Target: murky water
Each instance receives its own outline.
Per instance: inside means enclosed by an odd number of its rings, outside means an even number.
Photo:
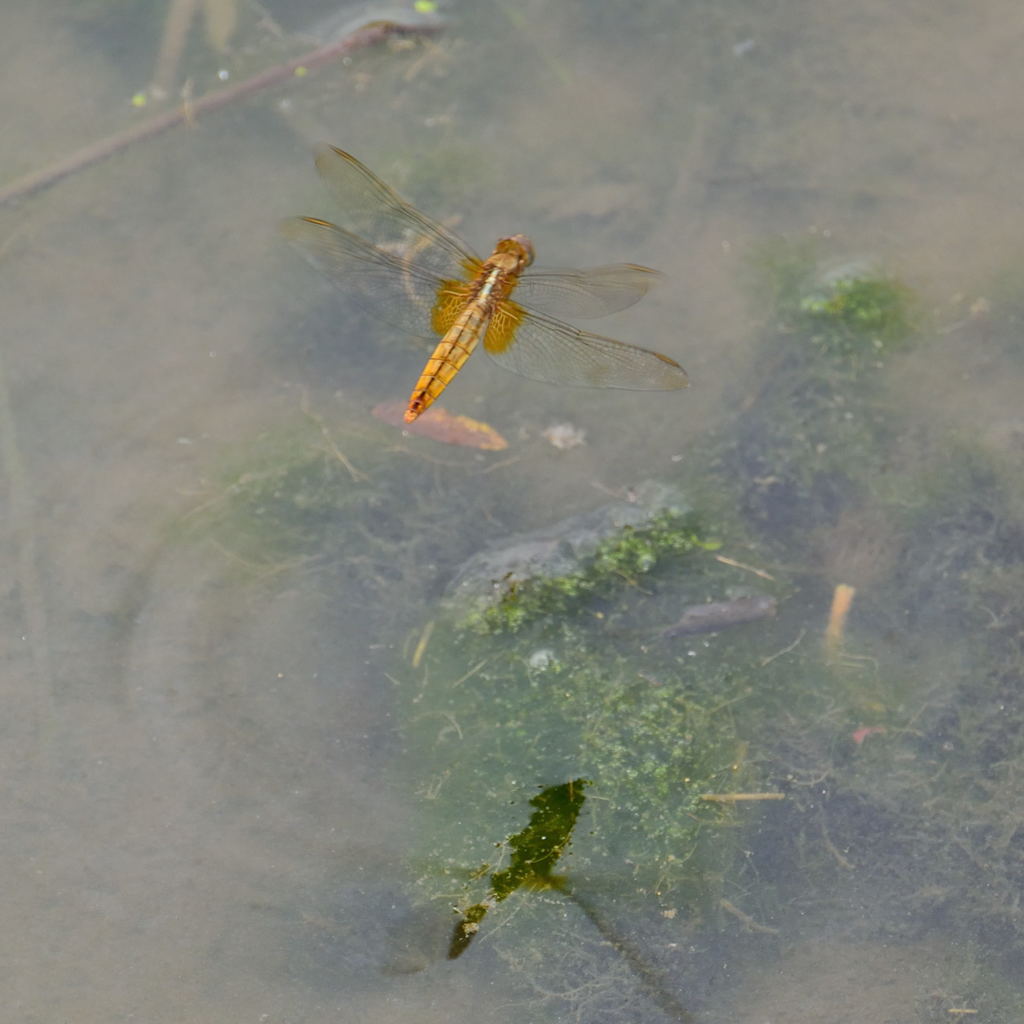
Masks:
[[[1019,750],[967,748],[963,731],[1013,710],[1015,669],[977,661],[978,619],[951,626],[961,591],[991,610],[991,643],[1012,645],[1019,544],[1022,367],[1019,345],[1024,144],[1019,125],[1021,5],[1006,0],[959,4],[802,1],[785,5],[532,3],[450,10],[440,36],[381,47],[181,125],[0,210],[0,433],[3,672],[1,974],[11,1022],[508,1020],[627,1021],[691,1009],[704,1020],[946,1020],[963,1009],[981,1023],[1015,1004],[1021,920],[971,895],[1018,880]],[[727,827],[738,839],[714,913],[664,902],[641,866],[579,839],[597,889],[524,899],[455,961],[443,955],[466,875],[429,885],[433,801],[454,786],[435,760],[466,722],[454,708],[427,750],[410,696],[428,684],[416,646],[448,579],[483,544],[602,505],[647,478],[675,479],[710,435],[726,438],[777,382],[759,360],[774,314],[749,299],[750,254],[777,237],[812,241],[817,265],[862,260],[897,276],[919,294],[919,342],[887,367],[883,403],[906,417],[886,456],[912,476],[926,437],[955,440],[992,465],[1003,512],[957,510],[943,484],[841,504],[797,546],[778,506],[747,523],[755,535],[742,560],[768,566],[786,590],[777,621],[744,627],[752,665],[775,657],[797,638],[818,644],[834,583],[855,583],[848,674],[821,677],[815,713],[835,738],[784,736],[790,698],[778,696],[762,733],[738,726],[753,785],[787,792],[786,811],[756,809]],[[348,307],[278,242],[276,220],[297,213],[341,219],[313,175],[308,145],[323,138],[355,153],[408,197],[482,247],[505,232],[528,232],[544,264],[649,263],[670,277],[661,292],[595,329],[668,352],[691,373],[685,393],[569,392],[513,378],[476,357],[444,397],[449,409],[487,421],[511,441],[508,452],[488,455],[405,437],[370,417],[375,403],[408,394],[422,365],[420,353]],[[4,182],[164,109],[129,102],[153,73],[166,5],[47,3],[5,14]],[[229,53],[218,54],[196,19],[179,71],[196,97],[304,51],[242,2]],[[486,827],[466,818],[466,872],[526,822],[523,797],[565,778],[520,777],[509,762]],[[286,537],[263,525],[276,501],[299,510],[287,465],[331,461],[323,488],[346,495],[329,534],[298,517]],[[895,512],[941,491],[950,512],[926,521],[949,560],[905,540]],[[980,584],[964,537],[991,528],[1001,573]],[[956,689],[973,677],[1000,678],[971,725]],[[559,451],[541,431],[568,420],[587,443]],[[936,828],[926,836],[904,815],[913,790]],[[701,659],[740,658],[729,646],[693,643]],[[680,607],[646,606],[656,627],[678,620]],[[970,798],[927,787],[939,776],[960,779]],[[892,743],[882,763],[855,759],[878,741]],[[754,464],[741,442],[732,467]]]

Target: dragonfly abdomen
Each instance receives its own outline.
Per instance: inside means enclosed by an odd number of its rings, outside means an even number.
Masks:
[[[406,422],[412,422],[433,404],[466,362],[486,328],[489,314],[485,304],[474,303],[466,308],[435,348],[412,392],[404,418]]]

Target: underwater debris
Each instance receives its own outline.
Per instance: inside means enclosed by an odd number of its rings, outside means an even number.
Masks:
[[[888,730],[885,726],[877,725],[872,726],[862,726],[858,728],[851,733],[851,738],[856,746],[862,745],[867,738],[872,735],[882,735],[886,734]]]
[[[577,427],[570,423],[555,423],[541,431],[541,436],[557,449],[566,450],[585,445],[586,441],[586,432],[581,428]]]

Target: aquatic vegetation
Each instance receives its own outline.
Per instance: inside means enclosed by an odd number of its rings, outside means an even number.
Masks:
[[[715,477],[723,494],[732,492],[747,529],[784,564],[802,569],[800,594],[787,608],[810,623],[817,605],[822,633],[757,671],[755,691],[737,708],[737,728],[767,779],[783,780],[788,799],[762,820],[748,860],[732,862],[732,882],[751,894],[745,908],[761,920],[785,920],[787,901],[799,899],[804,923],[818,913],[827,921],[837,901],[868,908],[858,927],[873,935],[920,936],[932,928],[953,927],[1002,952],[1016,975],[1024,949],[1024,922],[1017,897],[1024,883],[1020,835],[1024,722],[1017,710],[1024,672],[1024,479],[1019,454],[995,455],[981,446],[909,423],[888,385],[885,369],[896,357],[913,359],[920,317],[905,285],[878,271],[850,266],[816,278],[813,249],[781,246],[762,259],[758,302],[766,327],[752,393],[742,397],[738,419],[707,445],[701,472]],[[823,648],[827,609],[838,584],[858,589],[845,650],[834,642],[831,659]]]
[[[1010,571],[1024,559],[1024,481],[1019,460],[1003,458],[961,438],[947,436],[936,440],[913,472],[905,472],[894,484],[890,494],[900,511],[899,518],[908,541],[900,558],[916,621],[952,626],[972,619],[998,633],[977,599],[977,588],[987,589],[999,575]],[[961,580],[960,587],[937,587],[936,580]]]
[[[216,514],[210,526],[244,558],[260,561],[322,554],[332,525],[340,524],[346,517],[366,513],[382,503],[386,496],[379,482],[375,483],[350,461],[351,469],[314,442],[313,433],[300,426],[283,430],[221,473],[221,491],[211,511]]]
[[[465,844],[497,814],[501,817],[507,808],[494,809],[485,794],[510,787],[513,794],[521,788],[514,780],[589,777],[606,826],[639,844],[631,860],[641,865],[651,860],[641,854],[645,846],[668,857],[683,836],[691,838],[701,823],[718,819],[717,811],[699,801],[700,794],[725,789],[745,774],[735,767],[738,745],[732,713],[719,707],[721,694],[695,693],[676,677],[638,678],[636,660],[614,654],[582,633],[565,628],[538,636],[522,633],[500,652],[435,631],[420,684],[403,686],[401,705],[408,710],[406,733],[421,771],[420,793],[432,802],[431,817],[438,816],[452,866],[476,862]],[[445,822],[463,821],[462,836],[452,846]],[[582,839],[573,849],[577,861],[591,842]],[[722,683],[722,671],[701,666],[715,682]],[[464,656],[446,665],[455,650]],[[468,814],[475,806],[482,816]]]
[[[644,997],[666,1012],[671,1019],[682,1022],[690,1020],[690,1014],[647,952],[637,946],[602,907],[596,893],[574,881],[570,875],[553,875],[553,869],[571,838],[584,802],[588,780],[578,779],[545,788],[529,802],[535,809],[526,828],[507,840],[508,847],[513,851],[509,867],[491,875],[491,888],[486,900],[467,909],[456,926],[449,951],[449,960],[464,952],[488,910],[526,884],[537,890],[549,889],[563,895],[579,909],[604,941],[620,957],[620,965],[628,968],[633,977],[624,979],[638,985]],[[590,982],[587,1001],[599,1005],[604,986],[596,978]],[[586,957],[578,957],[571,974],[577,978]],[[530,974],[536,983],[541,972],[531,965]],[[583,999],[573,999],[578,1010]]]
[[[757,622],[738,627],[730,637],[701,638],[698,649],[657,634],[668,606],[684,607],[703,594],[728,594],[742,571],[719,559],[692,512],[653,516],[646,527],[621,525],[562,577],[573,585],[553,592],[554,610],[537,602],[513,629],[479,630],[444,615],[423,632],[410,663],[393,668],[399,725],[420,810],[414,859],[420,898],[427,906],[444,900],[458,912],[449,955],[462,953],[474,935],[508,962],[534,996],[563,1011],[612,1014],[615,1006],[659,1007],[676,1019],[685,1019],[685,983],[663,968],[658,950],[692,942],[696,930],[743,918],[745,900],[731,888],[746,823],[765,815],[750,798],[762,796],[761,770],[748,740],[761,669],[769,623]],[[560,799],[538,807],[536,789]],[[524,831],[523,804],[536,809]],[[555,929],[561,937],[553,950],[549,937]]]
[[[920,317],[912,290],[898,279],[865,262],[848,262],[823,272],[818,269],[814,246],[782,242],[764,246],[752,258],[752,297],[764,316],[800,340],[834,359],[837,365],[856,372],[878,365],[880,357],[905,347],[918,329]]]
[[[823,666],[817,650],[796,650],[786,658],[785,679],[773,663],[762,676],[755,701],[763,715],[756,751],[767,772],[791,780],[786,804],[764,820],[763,844],[756,844],[752,870],[762,895],[815,892],[815,899],[803,899],[803,914],[812,916],[816,903],[826,915],[835,900],[868,907],[871,932],[906,938],[952,928],[988,949],[989,966],[1002,961],[1017,977],[1024,950],[1024,920],[1017,897],[1024,883],[1024,858],[1020,841],[1020,771],[1024,761],[1024,718],[1019,699],[1024,676],[1024,501],[1018,464],[947,436],[936,436],[930,446],[917,448],[913,465],[897,463],[879,489],[892,534],[887,548],[893,565],[882,589],[872,583],[872,614],[861,618],[857,645],[869,642],[871,658]]]
[[[1020,835],[1022,812],[1020,778],[1024,763],[1024,713],[1019,698],[1024,682],[1024,496],[1018,464],[989,456],[972,446],[952,447],[944,456],[941,472],[929,474],[931,501],[911,513],[916,525],[905,556],[924,570],[911,584],[926,627],[967,630],[968,661],[949,682],[954,688],[942,713],[930,717],[921,750],[926,759],[942,764],[944,770],[929,777],[931,823],[959,836],[947,856],[977,881],[970,892],[964,892],[959,912],[981,933],[1024,955],[1024,916],[1016,896],[1024,885],[1024,850]],[[960,583],[955,587],[942,586],[950,578]],[[965,819],[973,822],[969,830],[960,828]]]
[[[708,899],[707,857],[711,857],[718,878],[729,857],[734,809],[702,797],[752,787],[756,774],[746,760],[737,722],[737,707],[749,697],[753,664],[746,654],[692,658],[666,641],[647,646],[636,629],[631,642],[606,626],[630,622],[644,596],[617,576],[621,586],[598,593],[596,585],[581,586],[570,608],[525,619],[513,633],[474,632],[444,619],[436,624],[413,677],[396,672],[403,733],[425,809],[423,864],[426,891],[448,892],[453,880],[467,880],[470,865],[490,862],[493,836],[513,833],[514,801],[533,785],[550,785],[554,779],[587,778],[591,799],[567,869],[575,877],[634,872],[636,889],[699,915]],[[722,588],[731,571],[687,539],[676,570],[699,579],[702,587]],[[592,565],[636,568],[639,549],[648,565],[646,544],[594,558]],[[673,524],[670,549],[679,551],[679,536]],[[742,642],[727,649],[743,653]]]
[[[714,456],[721,476],[741,482],[740,506],[748,525],[767,536],[799,542],[805,531],[833,526],[843,511],[865,500],[875,480],[886,470],[903,428],[899,410],[887,401],[883,371],[889,357],[912,349],[918,321],[915,301],[908,287],[889,275],[865,265],[849,263],[828,274],[817,271],[812,247],[780,244],[762,250],[752,262],[751,300],[767,327],[753,373],[757,390],[739,399],[742,411]]]

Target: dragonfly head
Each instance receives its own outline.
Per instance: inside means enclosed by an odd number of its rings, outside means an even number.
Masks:
[[[526,236],[519,234],[500,239],[495,246],[495,253],[509,254],[517,260],[516,274],[520,272],[531,264],[534,259],[534,250],[531,242]]]

